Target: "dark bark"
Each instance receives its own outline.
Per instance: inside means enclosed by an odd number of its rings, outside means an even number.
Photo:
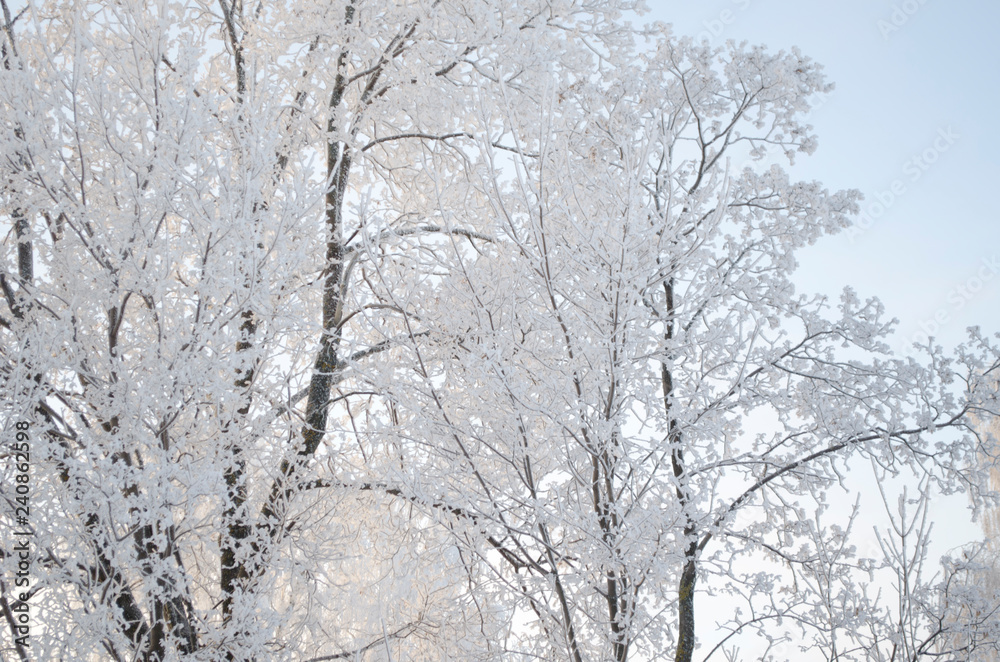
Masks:
[[[619,520],[611,505],[614,496],[611,458],[606,451],[599,456],[592,452],[592,495],[594,507],[602,533],[602,539],[612,553],[617,545],[617,536],[619,529]],[[615,662],[626,662],[629,654],[629,641],[627,637],[627,627],[623,622],[629,613],[627,598],[628,585],[624,573],[617,570],[612,566],[605,572],[606,582],[605,600],[607,605],[609,621],[613,639],[612,644],[613,658]]]
[[[18,270],[22,288],[29,285],[33,282],[33,262],[32,243],[30,239],[30,230],[28,220],[22,209],[15,209],[13,213],[16,234],[18,241]]]
[[[244,511],[247,494],[243,448],[238,441],[229,445],[229,463],[224,472],[224,479],[226,486],[226,505],[223,512],[223,520],[225,528],[220,561],[220,581],[223,598],[221,607],[224,621],[228,621],[232,615],[234,595],[240,585],[249,576],[242,556],[249,551],[245,549],[251,530]],[[249,391],[254,375],[254,367],[245,367],[234,385],[242,394],[243,400],[236,412],[236,420],[228,422],[238,428],[249,413],[251,404]],[[252,310],[242,312],[241,339],[236,346],[237,352],[245,352],[252,347],[252,339],[257,327]]]
[[[254,551],[247,548],[251,527],[244,509],[247,498],[246,465],[239,431],[250,410],[251,404],[250,388],[254,377],[254,367],[249,365],[237,370],[238,376],[233,384],[241,398],[233,419],[227,420],[222,431],[226,437],[231,431],[237,438],[228,442],[229,460],[223,474],[226,490],[222,517],[224,532],[221,537],[220,564],[220,587],[222,595],[221,610],[224,623],[230,621],[233,613],[235,594],[250,576],[244,559]],[[247,89],[247,79],[244,62],[243,35],[239,33],[237,25],[242,18],[240,3],[227,4],[226,0],[218,0],[223,13],[226,33],[232,53],[236,84],[237,120],[244,120],[244,105]],[[257,326],[254,310],[248,308],[241,312],[240,337],[236,344],[237,353],[245,353],[252,349]],[[245,292],[250,292],[253,276],[246,274]],[[227,650],[227,660],[235,660],[233,652]],[[255,214],[259,206],[255,203],[253,207]]]
[[[678,421],[674,413],[674,391],[673,376],[668,363],[664,361],[661,365],[661,382],[665,410],[668,420],[668,444],[671,454],[671,462],[676,485],[676,495],[685,519],[683,538],[687,542],[678,590],[678,635],[675,654],[675,662],[691,662],[695,645],[694,593],[697,579],[697,556],[700,549],[694,521],[690,511],[691,506],[683,455],[683,440]],[[674,338],[676,309],[674,295],[674,281],[671,276],[664,283],[666,319],[665,339],[669,345]]]
[[[137,649],[148,636],[150,629],[142,610],[131,589],[121,573],[114,564],[110,552],[111,546],[107,540],[107,536],[98,514],[92,510],[87,515],[85,529],[89,535],[97,564],[92,577],[97,585],[110,584],[111,590],[107,592],[114,597],[114,603],[121,615],[120,623],[125,636]]]
[[[338,350],[341,338],[340,318],[342,313],[344,290],[343,282],[345,249],[343,238],[343,198],[349,177],[351,162],[350,148],[345,142],[332,140],[327,146],[327,169],[330,185],[325,197],[325,216],[327,235],[322,305],[322,330],[308,390],[304,425],[301,432],[301,441],[294,457],[281,461],[279,478],[275,482],[262,512],[269,535],[273,539],[278,536],[281,503],[295,491],[294,476],[300,468],[315,452],[325,435],[328,413],[329,394],[339,368]],[[346,89],[347,81],[343,68],[346,64],[347,51],[341,53],[338,63],[340,67],[331,97],[328,131],[331,136],[336,132],[336,114]],[[349,24],[353,13],[353,8],[348,7],[347,19]]]
[[[695,628],[694,605],[694,594],[697,575],[696,563],[693,555],[690,550],[686,554],[687,561],[684,566],[679,584],[678,601],[679,616],[678,621],[679,632],[675,657],[675,662],[691,662],[695,643],[694,632]]]

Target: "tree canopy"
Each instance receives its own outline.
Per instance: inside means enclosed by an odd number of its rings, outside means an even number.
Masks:
[[[738,645],[758,645],[761,659],[960,660],[998,646],[997,597],[975,585],[976,550],[928,570],[926,511],[931,495],[964,492],[987,504],[995,440],[981,424],[997,417],[998,345],[978,330],[950,355],[930,343],[919,359],[894,357],[888,346],[894,324],[879,304],[846,290],[838,302],[795,292],[791,279],[797,249],[850,226],[860,194],[792,180],[781,165],[817,148],[806,114],[831,85],[808,56],[730,43],[720,48],[626,21],[638,3],[613,0],[344,0],[245,5],[237,0],[91,3],[4,1],[0,80],[1,370],[4,431],[30,429],[32,583],[24,597],[11,584],[19,559],[4,536],[3,566],[4,659],[167,660],[735,660]],[[830,507],[854,498],[843,477],[861,465],[885,485],[898,475],[920,488],[891,508],[879,555],[868,559],[855,551],[851,515]],[[14,459],[3,466],[4,528],[15,529]],[[17,640],[13,609],[27,601],[35,618],[29,650]]]

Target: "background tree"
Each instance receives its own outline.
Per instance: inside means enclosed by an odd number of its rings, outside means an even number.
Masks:
[[[34,605],[45,627],[34,639],[38,659],[418,659],[685,660],[724,654],[728,633],[783,637],[782,620],[802,625],[796,641],[828,658],[892,659],[899,637],[879,629],[885,612],[859,580],[873,565],[851,558],[849,530],[821,518],[851,461],[867,460],[887,474],[910,473],[938,492],[985,492],[984,474],[958,472],[968,458],[994,451],[969,418],[995,416],[996,348],[978,334],[951,361],[931,347],[925,364],[891,358],[881,306],[846,292],[839,304],[795,295],[789,280],[796,248],[847,225],[858,195],[791,181],[771,158],[815,149],[804,115],[813,94],[829,90],[817,66],[802,55],[735,46],[713,50],[654,28],[643,47],[620,15],[629,3],[346,2],[245,7],[240,3],[115,4],[43,3],[12,9],[4,1],[0,212],[8,229],[0,278],[7,309],[0,320],[5,430],[21,420],[33,423]],[[744,603],[721,622],[721,649],[694,606],[712,592]],[[921,606],[941,590],[916,577]],[[933,640],[933,617],[910,629]]]
[[[986,378],[995,368],[995,351],[978,335],[953,365],[932,347],[928,366],[889,357],[884,340],[891,329],[877,301],[861,302],[848,290],[828,318],[828,301],[795,295],[788,277],[796,249],[846,225],[857,194],[825,192],[817,183],[794,183],[776,166],[733,168],[729,156],[765,160],[770,150],[810,152],[816,143],[799,118],[812,94],[828,90],[816,66],[797,52],[773,54],[740,47],[713,49],[662,36],[653,54],[602,59],[599,78],[559,71],[542,94],[505,89],[504,118],[522,152],[508,171],[491,166],[481,185],[494,219],[493,242],[476,255],[449,254],[460,262],[439,307],[420,314],[451,331],[451,343],[415,347],[421,369],[396,379],[391,401],[412,417],[400,429],[435,427],[431,460],[419,446],[402,482],[417,478],[410,491],[464,513],[490,534],[481,552],[528,621],[524,646],[546,659],[694,659],[697,591],[723,593],[744,604],[718,622],[725,635],[755,631],[768,640],[783,619],[806,624],[799,638],[826,658],[891,659],[898,636],[879,630],[866,639],[849,634],[877,627],[886,614],[863,597],[870,561],[853,559],[846,521],[839,529],[818,519],[856,460],[873,461],[883,475],[916,474],[927,488],[948,492],[978,483],[957,471],[980,444],[967,416],[996,408]],[[484,144],[485,160],[495,164],[500,155]],[[708,640],[702,654],[724,654]]]
[[[997,535],[1000,518],[996,506],[992,505],[980,511],[980,520],[985,536],[983,541],[971,543],[955,551],[954,558],[944,559],[944,574],[949,581],[943,584],[935,611],[940,613],[942,605],[949,620],[942,629],[950,630],[949,635],[936,642],[939,652],[975,662],[994,662],[1000,659],[1000,649],[997,645],[995,633],[989,627],[995,627],[994,615],[1000,606],[996,597],[1000,592],[1000,540]],[[1000,428],[1000,423],[994,418],[991,423],[980,425],[982,434],[996,439]],[[1000,473],[994,465],[990,470],[989,483],[994,490],[1000,489]],[[986,466],[990,464],[988,457],[980,459]]]

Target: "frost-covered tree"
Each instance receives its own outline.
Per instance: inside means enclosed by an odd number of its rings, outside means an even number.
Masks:
[[[969,544],[956,551],[955,557],[944,560],[945,576],[952,580],[943,585],[938,597],[941,603],[934,611],[939,613],[944,606],[947,635],[937,642],[940,653],[954,653],[956,658],[977,662],[997,662],[1000,658],[1000,651],[995,632],[996,613],[1000,608],[1000,516],[1000,510],[995,504],[982,511],[980,520],[985,536],[984,541]],[[1000,419],[992,418],[980,425],[981,433],[994,439],[1000,438]],[[1000,490],[1000,470],[993,464],[989,475],[990,486],[995,490]],[[979,459],[986,465],[992,465],[988,456]]]
[[[632,2],[388,0],[243,5],[239,2],[1,4],[4,22],[0,84],[0,223],[4,224],[0,345],[4,430],[30,424],[33,652],[4,631],[4,654],[16,659],[213,660],[633,660],[722,658],[747,633],[774,645],[787,638],[824,659],[917,659],[928,650],[903,642],[944,639],[933,623],[967,628],[943,614],[942,587],[907,573],[899,604],[883,604],[865,582],[873,572],[899,569],[892,540],[906,545],[911,515],[901,515],[881,562],[853,558],[850,517],[834,510],[846,471],[860,462],[883,474],[916,476],[929,491],[986,493],[986,474],[961,470],[993,449],[969,421],[994,416],[998,348],[978,334],[951,359],[930,347],[924,363],[890,357],[885,340],[892,328],[878,304],[846,292],[839,303],[796,295],[789,279],[796,249],[847,226],[858,195],[791,181],[777,162],[816,147],[803,115],[828,85],[808,57],[734,45],[716,49],[623,22]],[[4,528],[13,523],[14,498],[4,465]],[[4,536],[3,580],[17,563]],[[7,614],[18,599],[5,582],[0,607]],[[917,606],[931,610],[895,629]],[[987,599],[967,591],[959,608]],[[992,616],[975,626],[992,637]]]

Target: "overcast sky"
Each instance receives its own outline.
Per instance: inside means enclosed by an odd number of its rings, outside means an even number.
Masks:
[[[808,0],[647,0],[652,11],[644,19],[673,23],[675,34],[700,35],[718,45],[729,39],[767,45],[773,51],[796,46],[822,65],[837,89],[809,118],[820,138],[817,153],[796,163],[798,178],[819,180],[830,188],[858,188],[865,194],[866,229],[826,239],[801,255],[798,276],[801,291],[837,294],[847,284],[864,296],[877,295],[900,322],[900,339],[910,340],[937,325],[936,336],[946,348],[964,340],[966,326],[978,325],[992,333],[1000,330],[1000,188],[998,117],[1000,50],[1000,2],[981,0],[840,0],[836,2]]]

